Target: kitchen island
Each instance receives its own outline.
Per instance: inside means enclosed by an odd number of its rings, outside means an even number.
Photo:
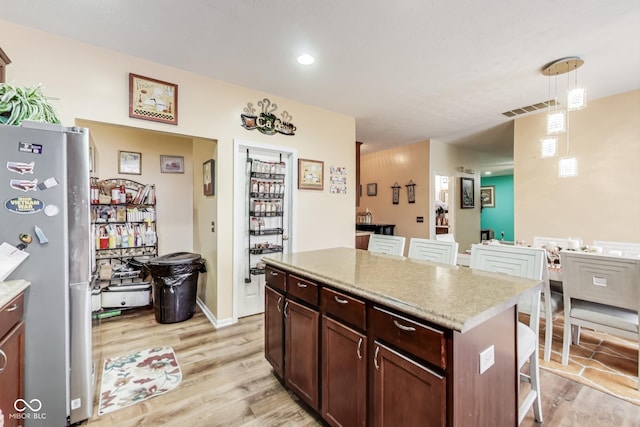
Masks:
[[[266,263],[265,355],[277,377],[305,403],[331,425],[517,426],[517,393],[519,382],[516,359],[516,301],[526,293],[540,290],[541,282],[379,254],[352,248],[334,248],[298,253],[270,255],[263,258]]]

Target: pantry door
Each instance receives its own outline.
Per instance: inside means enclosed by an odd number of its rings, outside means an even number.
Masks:
[[[264,266],[261,260],[262,256],[290,252],[293,245],[293,217],[292,212],[295,180],[293,178],[297,173],[297,152],[293,149],[274,146],[239,140],[234,140],[234,308],[234,323],[239,318],[264,312],[265,296],[265,281]],[[254,186],[259,186],[261,191],[255,191]]]

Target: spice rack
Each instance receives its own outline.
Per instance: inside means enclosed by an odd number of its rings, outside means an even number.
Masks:
[[[247,161],[249,165],[249,182],[247,198],[248,202],[248,227],[249,231],[248,248],[248,275],[244,280],[251,283],[251,276],[261,275],[265,274],[265,265],[260,259],[260,255],[271,253],[283,252],[284,227],[283,223],[284,217],[285,173],[286,168],[284,162],[268,162],[250,158],[247,152]]]

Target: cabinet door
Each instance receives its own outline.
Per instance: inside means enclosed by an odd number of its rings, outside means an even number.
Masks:
[[[425,427],[446,425],[445,384],[445,379],[421,365],[385,346],[376,341],[374,346],[373,367],[374,388],[373,397],[373,425],[389,427],[402,426],[421,426]]]
[[[23,420],[18,418],[10,418],[10,414],[15,414],[14,404],[17,399],[24,398],[23,381],[24,336],[24,324],[22,321],[4,337],[0,341],[0,407],[4,415],[4,427],[11,427],[18,426],[23,424]]]
[[[284,310],[285,318],[285,384],[299,397],[315,410],[319,410],[318,355],[318,325],[319,315],[318,311],[308,308],[287,298]]]
[[[366,347],[366,336],[342,324],[323,315],[322,323],[322,416],[331,426],[366,426]]]
[[[276,375],[282,379],[284,378],[284,326],[282,310],[284,303],[284,296],[268,286],[265,289],[265,357],[272,366]]]

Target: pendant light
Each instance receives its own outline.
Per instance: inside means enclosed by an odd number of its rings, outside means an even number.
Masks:
[[[558,176],[563,178],[566,177],[575,177],[578,173],[578,163],[576,157],[569,157],[569,111],[575,111],[586,107],[586,92],[584,88],[578,86],[577,75],[577,69],[583,65],[584,61],[578,57],[568,57],[554,61],[542,68],[542,74],[549,77],[549,93],[551,90],[551,77],[555,77],[555,101],[553,107],[550,104],[546,119],[546,129],[547,137],[540,139],[541,149],[541,157],[545,158],[557,156],[557,145],[558,139],[556,135],[566,133],[566,155],[560,159],[558,166]],[[558,109],[558,100],[557,75],[568,73],[567,86],[567,91],[566,110]],[[569,74],[572,70],[575,75],[575,82],[574,87],[570,89]]]

